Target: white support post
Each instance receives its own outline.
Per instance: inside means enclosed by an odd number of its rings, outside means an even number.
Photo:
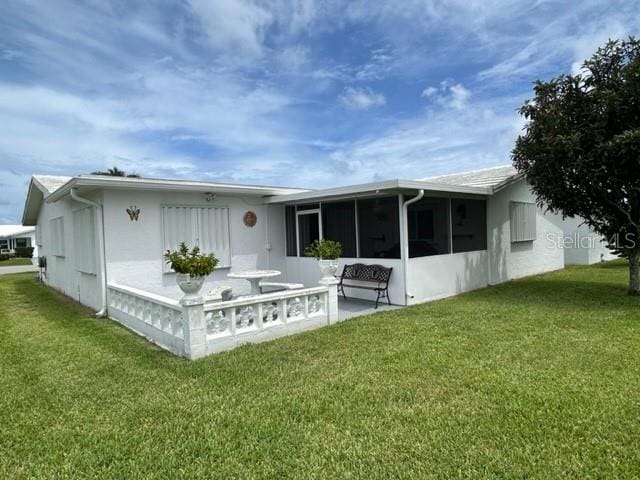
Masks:
[[[337,291],[338,280],[334,277],[326,277],[328,278],[323,278],[318,282],[322,285],[328,287],[327,298],[327,308],[328,324],[334,324],[339,322],[338,299],[338,289]]]
[[[191,360],[194,360],[205,356],[207,347],[206,340],[206,329],[204,307],[204,300],[201,296],[196,298],[182,298],[181,302],[182,308],[183,338],[184,342],[185,356]]]

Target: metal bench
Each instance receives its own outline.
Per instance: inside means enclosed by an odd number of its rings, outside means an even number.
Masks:
[[[393,267],[385,267],[378,264],[368,265],[360,263],[355,264],[345,265],[338,284],[338,291],[342,293],[343,297],[347,299],[344,288],[355,288],[371,290],[377,293],[376,303],[375,308],[377,309],[380,298],[386,298],[389,305],[391,305],[388,292],[388,286]],[[366,283],[366,284],[353,283],[354,281]]]

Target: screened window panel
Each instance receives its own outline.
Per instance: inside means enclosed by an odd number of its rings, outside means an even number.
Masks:
[[[92,207],[87,207],[73,212],[74,247],[75,263],[76,270],[85,273],[92,274],[96,274],[97,259],[95,209]]]
[[[511,241],[512,243],[517,242],[534,241],[537,235],[536,226],[536,206],[534,203],[516,202],[511,202],[510,207],[510,221]]]
[[[486,205],[486,200],[455,199],[451,199],[452,248],[454,253],[467,252],[471,251],[486,250],[487,246]]]
[[[342,257],[353,258],[357,257],[356,244],[356,228],[355,201],[328,203],[322,205],[322,227],[323,238],[326,239],[340,242],[342,246]]]
[[[446,254],[450,252],[449,218],[449,198],[425,197],[419,201],[409,205],[407,209],[408,223],[409,258]]]
[[[177,249],[182,241],[190,248],[198,245],[203,253],[213,253],[219,261],[218,267],[228,267],[231,263],[229,217],[228,208],[223,207],[162,206],[163,222],[163,245],[164,251]],[[164,263],[164,271],[170,271],[168,264]]]
[[[296,226],[296,206],[286,206],[285,209],[286,237],[286,256],[297,256]]]
[[[9,243],[8,239],[0,239],[0,250],[8,250],[9,248]]]
[[[358,217],[359,249],[359,258],[400,258],[400,242],[398,198],[394,196],[357,200]]]
[[[306,249],[316,240],[320,239],[319,216],[318,212],[306,214],[298,215],[299,246],[300,256],[303,256]]]
[[[58,217],[51,219],[49,223],[51,235],[51,254],[55,256],[65,256],[64,231],[64,217]]]
[[[31,247],[31,238],[27,238],[16,238],[15,241],[16,243],[16,247]]]

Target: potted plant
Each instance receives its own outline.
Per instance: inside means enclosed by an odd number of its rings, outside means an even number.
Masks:
[[[203,254],[197,246],[193,247],[191,251],[183,241],[177,250],[167,250],[164,256],[166,263],[170,265],[170,268],[176,272],[176,281],[181,290],[185,293],[185,298],[192,298],[196,297],[202,286],[207,275],[211,274],[219,260],[212,254]]]
[[[305,256],[313,257],[317,260],[322,274],[322,278],[334,277],[338,267],[338,260],[342,254],[342,245],[336,241],[322,239],[320,240],[315,240],[305,251]]]

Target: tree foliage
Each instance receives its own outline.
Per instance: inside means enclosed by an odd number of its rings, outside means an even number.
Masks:
[[[95,171],[91,173],[94,175],[111,176],[120,177],[139,178],[140,175],[133,173],[128,174],[124,171],[119,169],[119,168],[115,166],[112,168],[110,168],[105,171]]]
[[[517,140],[512,156],[515,167],[526,176],[540,204],[544,203],[551,211],[572,217],[581,216],[590,227],[611,241],[617,242],[618,251],[630,258],[631,274],[638,276],[638,263],[640,259],[640,126],[640,42],[631,36],[628,40],[609,41],[584,63],[580,72],[575,75],[562,75],[547,82],[537,81],[534,87],[535,99],[526,101],[519,111],[527,121],[524,132]],[[630,283],[630,293],[640,293],[640,278],[635,286]]]

